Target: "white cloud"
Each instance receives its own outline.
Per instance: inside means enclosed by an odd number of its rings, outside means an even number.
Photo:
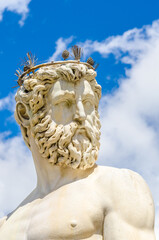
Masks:
[[[107,58],[110,54],[114,54],[115,58],[118,60],[122,61],[123,63],[132,64],[132,65],[136,63],[136,61],[140,59],[140,57],[143,58],[143,56],[152,45],[152,48],[156,41],[158,41],[159,35],[159,20],[157,20],[152,23],[152,25],[146,25],[139,29],[137,28],[132,29],[127,31],[122,34],[124,35],[111,36],[100,42],[98,40],[94,41],[90,40],[86,40],[85,42],[79,42],[76,44],[83,48],[83,54],[84,58],[91,55],[92,53],[97,52],[103,56],[101,57]],[[61,37],[56,42],[56,50],[53,55],[49,58],[49,61],[56,60],[58,59],[64,49],[73,41],[74,37],[72,36],[69,38],[65,39]]]
[[[1,0],[0,3],[0,20],[1,22],[3,18],[3,14],[5,10],[9,11],[14,12],[22,16],[21,21],[20,19],[19,23],[22,27],[24,24],[24,22],[26,18],[29,11],[29,10],[28,6],[31,1],[32,0]]]
[[[83,49],[84,56],[90,56],[92,52],[97,52],[103,56],[104,57],[108,57],[108,55],[112,53],[116,58],[125,63],[129,63],[131,64],[136,63],[136,60],[143,57],[143,55],[151,45],[155,44],[159,37],[159,20],[155,21],[154,21],[152,25],[146,25],[144,26],[140,29],[135,28],[127,31],[122,35],[113,36],[109,37],[104,40],[100,42],[98,41],[86,40],[86,41],[82,43],[83,42],[78,43]]]
[[[14,100],[15,94],[11,93],[9,95],[1,99],[0,100],[0,111],[4,110],[8,110],[12,112],[14,112],[15,108],[15,98]]]
[[[73,40],[73,36],[70,37],[65,39],[63,38],[59,38],[56,42],[56,49],[54,53],[48,60],[49,61],[53,61],[58,60],[59,57],[62,53]]]
[[[17,207],[20,203],[33,188],[36,182],[35,173],[33,164],[33,160],[31,159],[31,155],[28,149],[24,145],[22,138],[18,136],[12,138],[6,139],[4,138],[8,133],[2,135],[4,136],[0,135],[0,197],[0,217],[7,214]]]

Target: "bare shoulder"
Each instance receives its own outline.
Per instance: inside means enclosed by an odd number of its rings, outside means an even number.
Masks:
[[[149,188],[147,184],[141,175],[136,172],[133,171],[128,169],[120,169],[121,173],[121,177],[125,183],[126,180],[126,184],[130,186],[131,187],[133,188],[131,189],[137,189],[135,190],[139,192],[137,193],[145,194],[152,198],[152,196]]]
[[[97,173],[99,177],[100,185],[102,185],[102,191],[110,196],[110,201],[112,204],[112,209],[116,211],[120,216],[123,219],[133,225],[140,228],[144,227],[149,229],[153,229],[154,225],[154,217],[155,213],[154,208],[154,204],[151,193],[148,186],[143,178],[137,173],[128,169],[119,169],[110,167],[98,166]]]
[[[150,190],[147,184],[141,175],[136,172],[133,171],[128,169],[122,169],[111,167],[102,166],[98,166],[96,172],[96,174],[100,180],[102,185],[109,184],[107,183],[111,184],[111,189],[117,190],[117,189],[121,190],[121,188],[127,190],[129,189],[129,194],[130,192],[135,190],[139,193],[138,194],[145,194],[152,198]]]
[[[124,190],[125,188],[132,197],[132,195],[136,196],[137,200],[139,204],[144,205],[145,203],[145,207],[149,208],[152,214],[153,213],[154,215],[154,204],[151,192],[146,182],[141,175],[136,172],[133,171],[128,169],[121,169],[121,177],[123,184]]]

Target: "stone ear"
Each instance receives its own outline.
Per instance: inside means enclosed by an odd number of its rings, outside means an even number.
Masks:
[[[18,123],[24,127],[26,127],[26,129],[29,125],[29,116],[27,112],[26,106],[22,103],[21,102],[17,102],[16,107],[15,117]]]

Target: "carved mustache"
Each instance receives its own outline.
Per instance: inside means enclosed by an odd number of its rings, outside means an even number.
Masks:
[[[84,124],[80,125],[82,124],[78,124],[78,125],[74,133],[75,134],[73,135],[78,134],[80,133],[82,136],[82,133],[85,133],[88,138],[92,143],[93,144],[95,144],[95,140],[96,136],[95,132],[93,128],[89,122],[90,121],[85,120]]]
[[[85,123],[81,125],[82,124],[77,124],[77,122],[73,122],[68,125],[63,128],[65,128],[64,132],[60,138],[59,140],[59,144],[61,147],[62,149],[63,147],[65,148],[72,140],[74,136],[79,134],[84,135],[93,143],[94,141],[93,139],[95,135],[93,130],[89,123]]]

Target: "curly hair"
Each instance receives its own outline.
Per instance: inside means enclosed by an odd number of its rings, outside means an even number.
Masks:
[[[101,97],[101,86],[97,84],[95,78],[97,73],[93,69],[89,69],[86,65],[82,64],[72,63],[68,63],[66,64],[62,64],[56,67],[52,66],[47,67],[43,67],[31,75],[24,78],[23,84],[18,90],[16,94],[15,99],[17,103],[21,103],[21,106],[25,106],[25,110],[23,110],[24,115],[30,120],[30,127],[34,129],[34,135],[40,131],[46,130],[48,125],[51,124],[51,119],[48,117],[46,107],[46,100],[45,96],[49,91],[54,83],[61,78],[67,81],[74,82],[78,81],[83,78],[87,80],[90,84],[95,94],[96,101],[96,111],[98,108],[98,104]],[[30,149],[30,146],[27,128],[19,119],[17,109],[16,107],[15,114],[15,118],[17,122],[20,126],[25,143]]]

